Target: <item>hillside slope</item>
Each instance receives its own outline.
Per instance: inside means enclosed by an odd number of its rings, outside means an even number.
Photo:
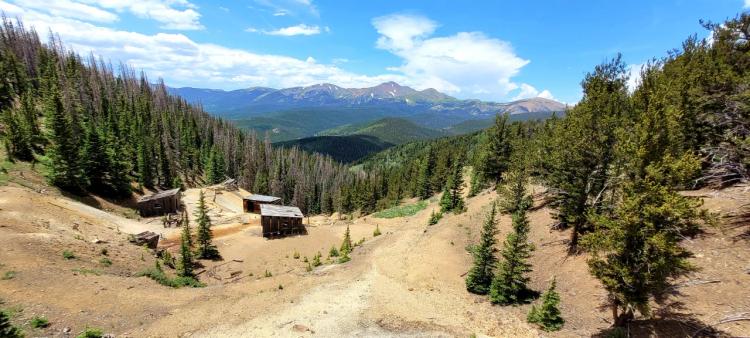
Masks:
[[[385,118],[366,123],[345,125],[322,131],[316,136],[335,136],[358,135],[367,135],[375,137],[384,142],[396,145],[419,140],[423,140],[436,138],[449,135],[443,132],[423,127],[416,124],[411,121],[400,118]]]
[[[353,162],[369,155],[384,150],[394,145],[383,141],[375,136],[365,135],[348,135],[346,136],[317,136],[304,138],[290,141],[275,143],[274,145],[285,147],[297,147],[302,150],[309,152],[314,152],[329,156],[335,160],[344,163]]]

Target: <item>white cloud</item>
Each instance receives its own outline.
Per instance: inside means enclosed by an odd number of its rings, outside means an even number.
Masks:
[[[554,100],[553,95],[546,89],[540,92],[534,87],[526,83],[522,83],[519,88],[519,92],[516,96],[511,99],[514,100],[519,100],[531,98],[538,97]]]
[[[333,65],[322,64],[311,57],[301,59],[280,55],[260,54],[213,44],[195,42],[185,35],[176,33],[159,33],[151,35],[103,27],[71,18],[58,17],[30,9],[24,9],[0,0],[0,9],[10,17],[21,17],[27,26],[34,26],[44,41],[49,30],[59,34],[67,46],[84,55],[90,52],[116,62],[122,61],[145,71],[153,80],[163,76],[169,85],[232,89],[254,86],[265,86],[279,88],[310,85],[318,83],[327,82],[349,87],[373,86],[386,81],[406,82],[404,75],[388,74],[369,76],[348,72]]]
[[[454,35],[441,37],[431,37],[438,25],[433,21],[422,16],[397,14],[373,19],[372,23],[381,36],[375,45],[400,57],[403,62],[400,66],[388,68],[400,72],[407,76],[411,85],[423,88],[431,87],[444,92],[464,97],[477,97],[487,99],[501,99],[520,87],[511,80],[529,61],[516,56],[510,43],[487,36],[480,32],[460,32]]]
[[[744,8],[750,8],[750,0],[745,0]]]
[[[127,11],[138,17],[142,18],[151,19],[161,23],[160,28],[174,30],[199,30],[204,28],[199,19],[201,15],[196,11],[197,7],[186,0],[77,0],[80,2],[98,6],[102,8],[114,10],[118,12],[122,12]]]
[[[279,10],[273,13],[273,16],[284,16],[288,15],[288,11],[281,9],[283,10]]]
[[[321,32],[320,27],[316,26],[310,26],[303,24],[298,24],[300,25],[291,26],[270,31],[267,31],[266,34],[270,35],[289,36],[304,35],[306,36],[319,34]]]
[[[626,85],[628,89],[631,93],[640,85],[641,81],[641,72],[646,69],[647,63],[642,63],[640,64],[636,64],[628,65],[628,75],[629,77]]]
[[[15,0],[14,2],[19,6],[43,11],[51,15],[67,17],[90,21],[108,23],[113,22],[118,20],[118,16],[115,14],[96,7],[68,0],[48,0],[43,2],[36,0]]]
[[[263,30],[252,27],[245,29],[246,32],[255,33],[259,33],[268,35],[283,36],[294,36],[301,35],[305,36],[316,35],[321,33],[321,28],[318,26],[310,26],[303,24],[298,25],[272,30]],[[329,27],[324,27],[322,30],[326,32],[330,31]]]

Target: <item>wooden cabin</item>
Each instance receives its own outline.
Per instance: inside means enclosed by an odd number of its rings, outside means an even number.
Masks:
[[[270,237],[305,233],[305,228],[303,222],[303,215],[298,207],[274,205],[272,204],[260,204],[261,213],[261,223],[264,237]]]
[[[282,198],[272,196],[260,195],[256,194],[252,194],[243,198],[243,209],[245,212],[256,213],[261,213],[261,205],[268,204],[280,204]]]
[[[180,210],[181,198],[180,188],[176,188],[169,190],[163,191],[142,197],[137,201],[137,205],[140,215],[144,217],[158,216],[170,213],[175,213]]]

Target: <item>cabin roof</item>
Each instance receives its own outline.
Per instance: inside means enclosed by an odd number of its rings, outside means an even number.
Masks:
[[[261,212],[261,216],[283,217],[302,218],[303,216],[302,212],[298,207],[288,206],[283,206],[267,204],[263,204],[260,206]]]
[[[254,194],[250,194],[252,195],[245,196],[244,199],[247,200],[262,202],[266,202],[270,203],[271,202],[275,202],[281,200],[281,198],[273,196],[262,195]]]
[[[163,198],[172,196],[177,194],[180,190],[180,188],[174,188],[176,189],[167,190],[144,196],[139,199],[138,202],[143,202],[160,199]]]

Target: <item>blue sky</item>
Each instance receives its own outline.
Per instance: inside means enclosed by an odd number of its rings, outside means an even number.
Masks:
[[[501,101],[538,96],[574,103],[581,98],[580,79],[595,66],[620,52],[634,70],[651,58],[663,56],[693,33],[703,38],[708,35],[698,23],[700,19],[722,21],[750,8],[750,0],[590,1],[388,1],[260,0],[230,1],[176,0],[0,0],[0,10],[12,17],[20,17],[27,26],[34,26],[44,37],[50,29],[58,33],[66,44],[81,53],[91,53],[116,62],[123,61],[147,72],[152,79],[162,77],[168,85],[228,89],[262,86],[278,88],[328,82],[347,87],[365,87],[388,81],[394,81],[420,89],[432,87],[456,97]]]

